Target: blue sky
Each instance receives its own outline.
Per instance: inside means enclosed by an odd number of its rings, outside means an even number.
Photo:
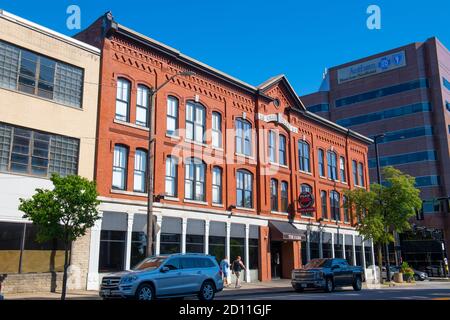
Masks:
[[[76,4],[81,8],[81,27],[85,28],[100,15],[110,9],[118,22],[175,48],[192,57],[252,84],[257,85],[273,75],[285,73],[299,95],[315,92],[320,85],[323,68],[336,65],[409,43],[423,41],[432,36],[437,36],[446,46],[450,48],[450,0],[409,1],[351,0],[340,1],[264,0],[158,0],[135,1],[101,0],[42,0],[36,1],[0,0],[0,8],[65,34],[72,35],[77,32],[66,27],[66,10],[69,5]],[[371,3],[381,7],[381,30],[369,30],[366,26],[366,9]]]

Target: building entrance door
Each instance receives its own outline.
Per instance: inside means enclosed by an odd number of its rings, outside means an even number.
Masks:
[[[272,241],[271,244],[271,273],[272,279],[281,279],[282,269],[281,245],[282,243],[278,241]]]

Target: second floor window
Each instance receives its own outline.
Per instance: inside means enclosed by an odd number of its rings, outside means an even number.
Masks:
[[[285,212],[284,213],[288,212],[288,183],[285,181],[284,180],[281,184],[281,212]]]
[[[247,121],[241,118],[240,118],[236,120],[236,153],[241,154],[248,156],[252,156],[252,140],[251,136],[252,136],[251,124]]]
[[[191,158],[186,161],[185,170],[185,198],[189,200],[205,201],[205,164],[200,160],[195,158]]]
[[[165,194],[169,196],[173,197],[177,196],[177,185],[178,173],[177,168],[178,168],[177,164],[177,159],[173,157],[169,156],[166,159],[165,185]]]
[[[116,145],[114,149],[113,168],[113,176],[112,187],[115,189],[126,190],[127,168],[128,152],[128,148],[124,146],[120,145]]]
[[[330,203],[331,213],[332,219],[336,221],[340,221],[340,197],[339,193],[335,191],[331,191],[330,194]]]
[[[345,159],[344,157],[340,157],[340,164],[339,162],[340,170],[340,176],[341,182],[346,182],[346,176],[345,163]]]
[[[321,198],[321,202],[322,218],[324,219],[328,219],[328,215],[327,198],[327,192],[325,191],[321,191],[320,194]]]
[[[253,208],[253,175],[249,172],[245,170],[237,170],[237,179],[236,183],[237,197],[236,196],[237,201],[236,206],[246,208]]]
[[[134,178],[134,191],[141,192],[146,192],[146,181],[147,157],[147,153],[145,150],[137,149],[135,155]]]
[[[358,163],[358,182],[360,186],[364,186],[365,185],[364,178],[364,174],[363,165],[362,163]]]
[[[129,107],[130,95],[131,85],[129,81],[120,77],[117,81],[116,104],[116,109],[115,118],[122,121],[129,121]]]
[[[201,105],[192,101],[187,103],[186,108],[186,139],[201,143],[205,142],[204,138],[205,126],[205,108]]]
[[[221,148],[222,146],[222,138],[221,121],[221,117],[220,113],[216,112],[212,112],[212,146],[217,148]]]
[[[274,211],[278,211],[278,184],[277,180],[273,179],[272,178],[270,182],[271,196],[271,210]]]
[[[336,180],[338,179],[337,174],[337,154],[332,151],[328,151],[327,154],[327,158],[328,174],[328,178],[333,179],[331,180]]]
[[[268,134],[268,147],[269,161],[272,162],[276,162],[276,135],[274,131],[269,131]]]
[[[150,94],[149,88],[143,85],[138,85],[137,93],[136,114],[136,124],[144,127],[148,127],[148,118],[149,98],[149,92]]]
[[[306,172],[311,172],[310,167],[310,150],[309,145],[306,141],[299,140],[298,145],[298,150],[299,166],[299,170]],[[320,149],[319,152],[321,151]],[[323,158],[323,153],[322,156]]]
[[[282,135],[280,135],[279,138],[279,163],[282,165],[287,165],[286,148],[286,137]]]
[[[319,174],[321,177],[325,177],[325,172],[324,155],[324,151],[321,149],[319,149],[318,152],[318,158]]]
[[[172,135],[177,135],[178,125],[178,99],[174,97],[170,96],[169,96],[167,100],[167,105],[166,126],[166,130],[167,134]]]
[[[212,176],[212,202],[216,204],[222,204],[222,169],[218,167],[214,167],[213,169]]]

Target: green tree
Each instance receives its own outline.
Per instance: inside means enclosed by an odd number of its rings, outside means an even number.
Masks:
[[[375,183],[370,185],[370,190],[360,189],[349,190],[345,192],[348,200],[346,204],[347,208],[355,213],[358,221],[357,229],[365,239],[372,239],[374,244],[377,246],[379,266],[381,271],[382,263],[382,246],[394,241],[393,232],[401,233],[411,229],[410,219],[416,214],[416,210],[421,210],[422,202],[420,196],[420,190],[415,187],[415,178],[400,171],[392,167],[383,167],[382,174],[385,182],[385,186]]]
[[[61,299],[65,301],[67,282],[68,254],[71,242],[84,235],[88,229],[92,227],[98,218],[99,220],[97,208],[100,202],[96,199],[98,195],[95,183],[76,175],[70,175],[63,178],[57,174],[52,174],[51,179],[54,186],[53,190],[37,189],[31,199],[20,199],[19,209],[25,213],[23,217],[31,220],[37,227],[37,242],[43,242],[55,239],[60,239],[64,244],[65,251],[63,281]]]

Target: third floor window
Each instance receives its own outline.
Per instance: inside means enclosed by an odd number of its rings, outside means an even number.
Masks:
[[[204,136],[205,130],[205,108],[200,104],[191,101],[186,104],[186,139],[201,143],[205,142]]]
[[[299,140],[298,145],[298,150],[299,166],[299,170],[306,172],[311,172],[310,167],[310,150],[309,145],[306,141]]]
[[[328,178],[333,179],[331,180],[336,180],[338,179],[337,172],[337,157],[336,153],[332,151],[328,151],[327,154],[327,158],[328,174]]]
[[[167,134],[172,135],[177,135],[178,125],[178,99],[174,97],[170,96],[169,96],[167,100],[167,115],[166,130]]]
[[[250,156],[252,155],[252,130],[251,124],[247,121],[241,118],[240,118],[236,120],[236,153],[245,155]]]
[[[116,110],[115,119],[123,121],[129,121],[129,109],[130,95],[131,85],[129,81],[123,78],[119,78],[117,81],[116,102]]]
[[[143,85],[138,85],[137,93],[136,114],[136,124],[144,127],[148,127],[148,120],[149,96],[149,88]]]
[[[216,112],[212,112],[212,146],[217,148],[221,148],[222,146],[222,138],[221,121],[221,117],[220,113]]]

